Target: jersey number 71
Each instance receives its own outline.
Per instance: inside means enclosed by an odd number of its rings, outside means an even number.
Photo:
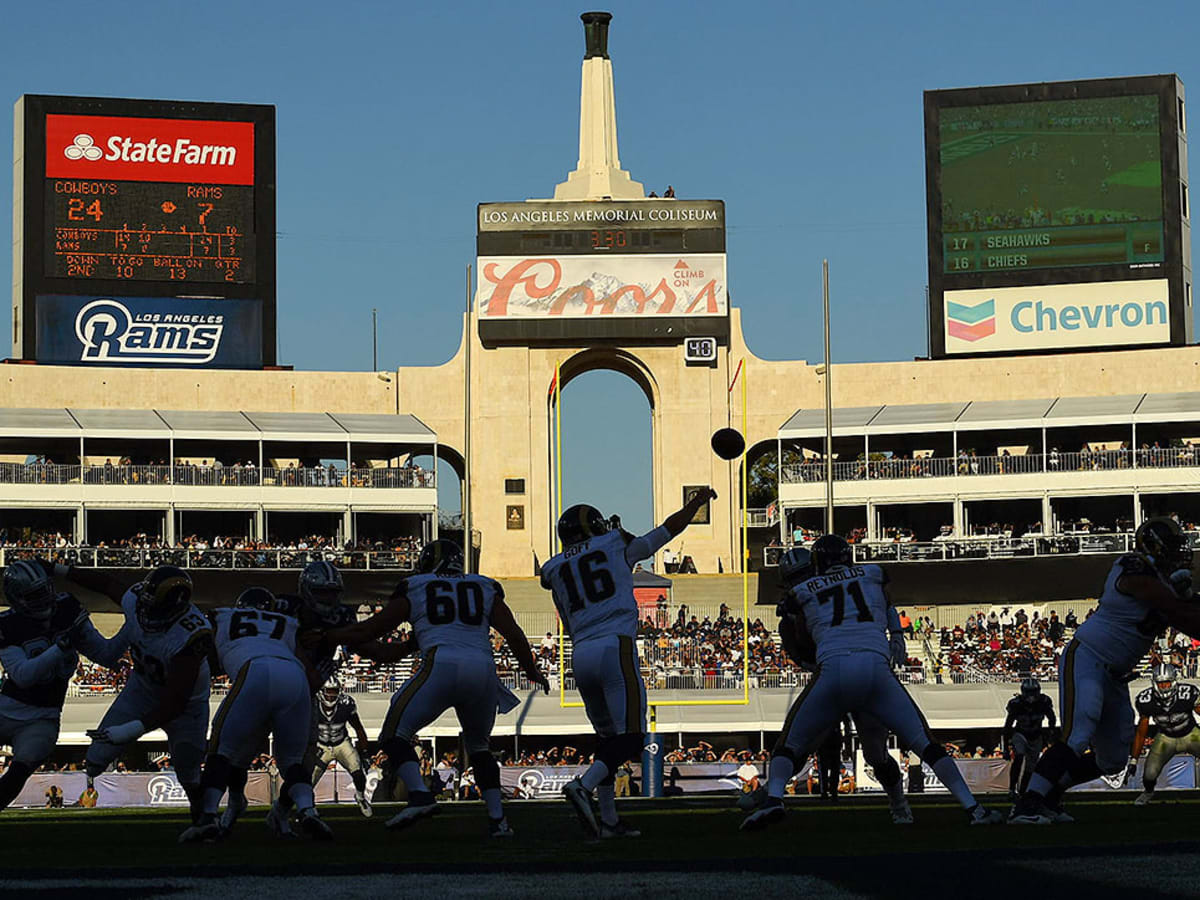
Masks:
[[[843,622],[845,613],[845,596],[848,592],[857,610],[857,622],[869,622],[874,621],[858,581],[851,581],[846,584],[836,584],[816,593],[817,600],[821,605],[833,601],[833,613],[831,626],[837,626]]]

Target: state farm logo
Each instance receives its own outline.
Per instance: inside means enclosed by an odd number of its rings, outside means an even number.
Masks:
[[[46,178],[98,177],[129,181],[252,185],[254,181],[255,124],[251,122],[48,114],[46,118]]]
[[[103,298],[88,303],[77,314],[75,325],[76,335],[82,346],[80,362],[162,365],[166,364],[201,365],[211,362],[217,354],[224,328],[224,316],[219,314],[132,313],[125,305],[115,299]]]
[[[235,165],[237,157],[237,146],[198,144],[186,138],[178,138],[173,141],[161,141],[152,137],[147,141],[137,141],[127,136],[115,135],[107,140],[108,153],[104,153],[95,143],[94,138],[87,134],[77,134],[71,144],[64,149],[64,156],[71,160],[84,159],[94,161],[102,159],[137,163],[228,166]]]
[[[84,159],[94,161],[101,159],[103,155],[103,151],[95,145],[94,139],[89,134],[77,134],[71,144],[64,149],[64,155],[67,159],[74,160]]]

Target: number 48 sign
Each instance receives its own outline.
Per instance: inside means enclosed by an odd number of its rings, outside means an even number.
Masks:
[[[684,358],[686,364],[707,364],[715,362],[717,357],[717,339],[713,337],[687,337],[684,344]]]

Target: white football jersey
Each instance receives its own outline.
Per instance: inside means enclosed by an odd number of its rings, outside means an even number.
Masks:
[[[220,608],[209,613],[213,624],[216,649],[223,670],[231,677],[235,677],[245,664],[256,658],[271,657],[295,660],[296,636],[299,624],[297,619],[279,612],[263,611],[253,608]]]
[[[613,530],[569,547],[546,563],[541,574],[541,584],[552,591],[554,601],[565,627],[575,642],[611,635],[636,636],[639,620],[638,608],[633,592],[632,565],[627,559],[626,550],[630,543],[624,532]]]
[[[793,603],[798,606],[803,614],[805,624],[816,645],[816,661],[820,663],[831,656],[852,651],[869,651],[890,659],[888,635],[888,601],[884,589],[888,577],[878,565],[863,565],[837,566],[827,573],[810,578],[792,587],[790,591]]]
[[[490,621],[493,605],[504,596],[502,587],[493,579],[478,574],[421,574],[406,579],[406,592],[411,608],[409,620],[419,647],[423,652],[441,645],[486,652],[491,658]]]
[[[165,631],[148,632],[143,629],[136,614],[136,585],[123,596],[121,604],[125,615],[125,621],[120,633],[112,640],[127,642],[134,667],[130,680],[142,682],[143,686],[155,691],[165,685],[168,670],[175,657],[185,652],[204,652],[206,657],[202,663],[190,699],[204,698],[208,696],[211,678],[207,652],[212,643],[212,630],[208,620],[194,604],[189,605],[188,610]]]
[[[1167,627],[1166,620],[1158,613],[1117,589],[1117,582],[1124,576],[1138,576],[1147,575],[1162,580],[1161,576],[1149,560],[1139,554],[1131,553],[1119,557],[1114,563],[1107,578],[1096,611],[1076,629],[1075,638],[1109,665],[1121,672],[1131,671],[1149,650],[1156,636]]]

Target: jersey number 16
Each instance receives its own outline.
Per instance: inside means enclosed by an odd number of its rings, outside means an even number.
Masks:
[[[563,565],[560,571],[563,585],[568,597],[568,606],[570,611],[577,612],[585,608],[584,598],[591,603],[598,603],[609,599],[615,595],[616,587],[611,573],[606,568],[596,568],[597,563],[602,566],[607,561],[604,552],[596,551],[582,556],[573,563],[578,568],[579,582],[582,586],[582,593],[573,573],[571,564]]]

